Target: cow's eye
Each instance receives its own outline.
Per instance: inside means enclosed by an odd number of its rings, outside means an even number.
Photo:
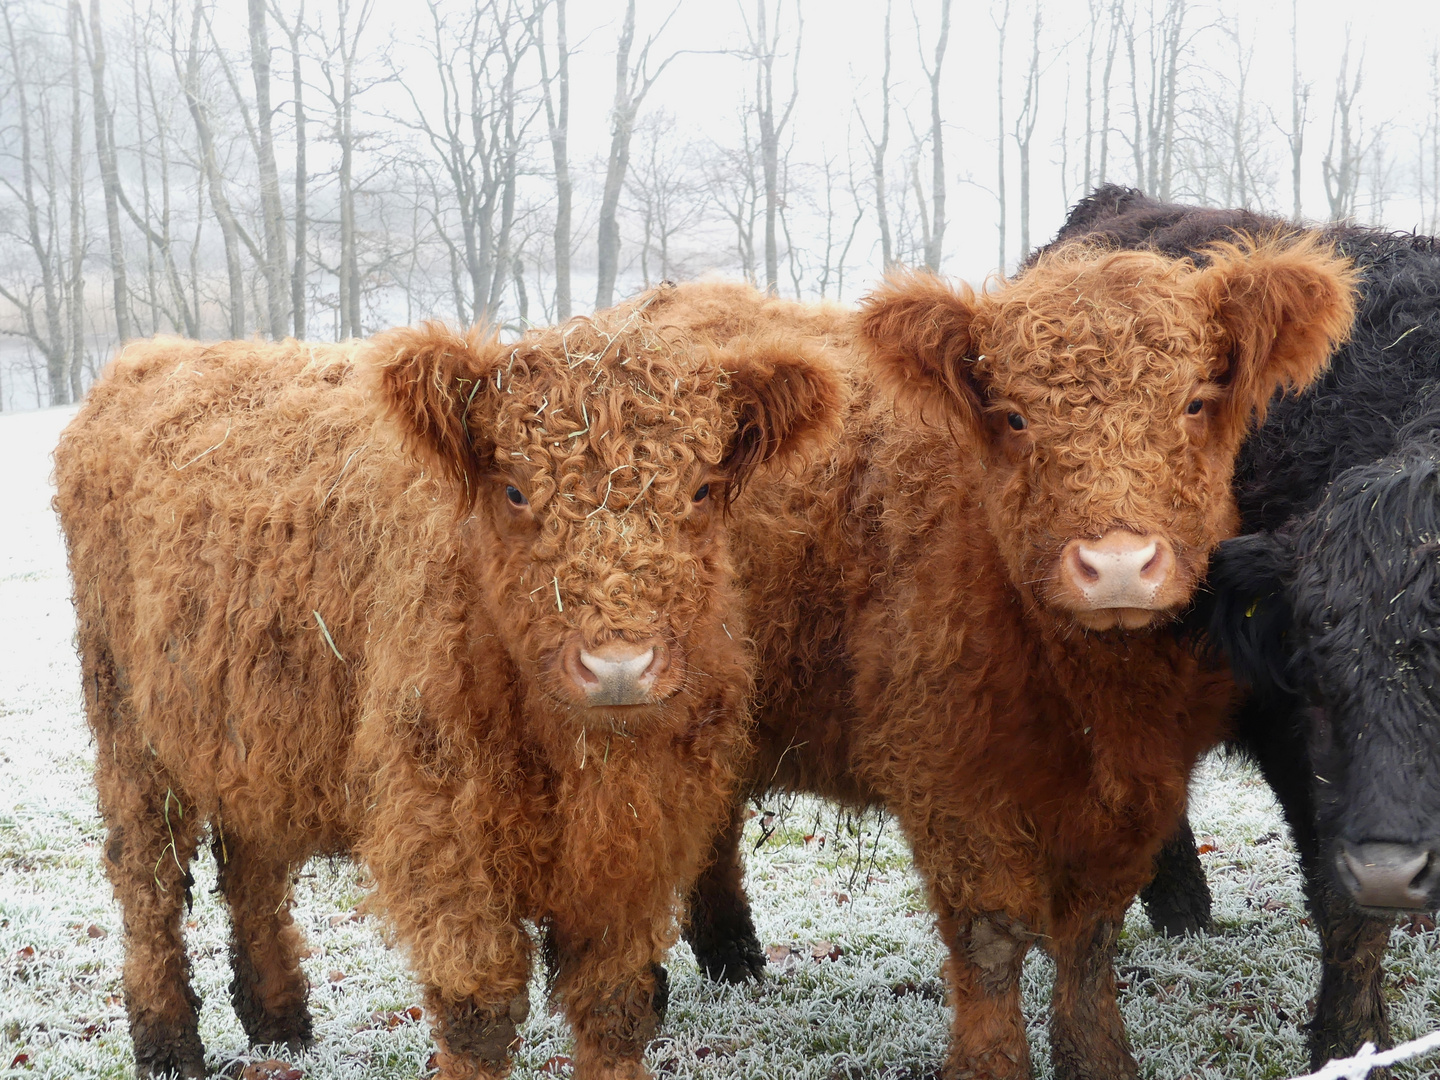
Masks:
[[[1009,412],[1007,415],[1007,421],[1011,429],[1018,432],[1026,429],[1028,425],[1024,417],[1020,414],[1016,412]]]
[[[511,505],[518,507],[523,507],[528,505],[528,500],[525,496],[518,488],[513,485],[507,485],[506,490],[506,496]]]
[[[1206,401],[1202,398],[1196,398],[1187,405],[1186,414],[1192,416],[1197,415],[1203,411]]]
[[[695,503],[703,502],[708,496],[710,492],[709,483],[704,483],[692,494],[692,501]]]

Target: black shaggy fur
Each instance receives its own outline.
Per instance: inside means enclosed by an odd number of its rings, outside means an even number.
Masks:
[[[1363,272],[1362,299],[1350,343],[1337,353],[1327,374],[1303,394],[1278,401],[1240,454],[1235,482],[1245,535],[1222,545],[1209,568],[1210,593],[1194,613],[1251,691],[1238,719],[1235,742],[1257,761],[1281,804],[1301,856],[1308,900],[1323,946],[1322,983],[1309,1033],[1313,1067],[1368,1040],[1387,1045],[1389,1028],[1383,989],[1383,958],[1393,916],[1356,908],[1336,861],[1342,842],[1412,844],[1430,850],[1430,861],[1414,881],[1430,908],[1440,906],[1440,608],[1440,248],[1434,238],[1340,225],[1326,232]],[[1078,204],[1056,240],[1151,248],[1204,260],[1206,246],[1216,240],[1293,230],[1294,226],[1242,210],[1217,210],[1158,203],[1136,190],[1106,185]],[[1151,921],[1174,922],[1197,904],[1194,843],[1187,837],[1169,847],[1151,892]]]

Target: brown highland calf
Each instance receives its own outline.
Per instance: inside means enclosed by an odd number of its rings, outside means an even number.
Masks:
[[[726,816],[748,747],[751,658],[720,512],[744,481],[765,484],[764,461],[791,462],[838,428],[844,381],[821,353],[754,339],[719,348],[685,334],[656,334],[633,311],[631,319],[578,320],[511,345],[432,327],[393,331],[366,345],[151,342],[130,345],[110,367],[56,449],[57,507],[68,541],[87,709],[97,746],[97,788],[109,832],[103,858],[125,916],[124,992],[139,1073],[206,1073],[181,928],[197,846],[208,835],[232,918],[233,1005],[252,1043],[306,1043],[312,1036],[300,937],[288,912],[293,874],[314,853],[355,853],[370,869],[380,910],[422,982],[444,1078],[501,1076],[527,1002],[533,947],[526,922],[542,926],[555,998],[574,1027],[576,1077],[645,1077],[641,1056],[665,1006],[663,955],[676,936],[680,905]]]
[[[1207,269],[1145,252],[1057,251],[994,292],[978,295],[922,275],[894,279],[863,303],[856,335],[869,367],[859,369],[845,436],[833,458],[784,483],[751,489],[736,505],[731,536],[759,655],[754,791],[780,787],[887,806],[903,825],[951,956],[947,970],[955,1015],[947,1078],[1028,1078],[1031,1069],[1018,991],[1022,958],[1037,942],[1057,963],[1050,1036],[1056,1077],[1113,1080],[1137,1075],[1115,999],[1112,957],[1125,909],[1152,872],[1155,854],[1181,818],[1191,766],[1224,735],[1232,690],[1227,676],[1199,658],[1171,625],[1202,579],[1210,551],[1238,527],[1229,481],[1240,440],[1277,390],[1309,383],[1351,325],[1353,274],[1325,248],[1304,240],[1217,249]],[[710,974],[737,979],[764,970],[741,885],[734,823],[693,897],[689,939]],[[680,324],[712,322],[703,308],[674,315]]]

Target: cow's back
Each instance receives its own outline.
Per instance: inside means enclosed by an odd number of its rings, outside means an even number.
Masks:
[[[1343,226],[1333,231],[1341,251],[1352,256],[1365,277],[1351,340],[1333,356],[1329,369],[1306,392],[1275,401],[1263,425],[1248,438],[1237,463],[1236,492],[1245,532],[1274,530],[1293,515],[1315,507],[1330,481],[1352,466],[1372,463],[1394,451],[1413,434],[1434,427],[1440,407],[1436,392],[1440,369],[1440,254],[1432,238]]]
[[[334,848],[344,842],[333,826],[346,819],[345,774],[373,580],[371,565],[376,538],[399,525],[403,494],[415,477],[371,422],[347,346],[241,343],[206,345],[172,338],[130,345],[107,370],[56,449],[57,510],[67,538],[82,656],[88,676],[102,678],[113,669],[127,715],[90,714],[101,754],[116,740],[139,740],[203,815],[219,812],[225,827],[261,835],[296,834],[296,842]]]

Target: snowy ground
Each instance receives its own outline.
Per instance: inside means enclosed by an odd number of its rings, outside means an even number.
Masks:
[[[63,550],[49,506],[49,452],[72,409],[0,416],[0,812],[0,1076],[128,1077],[130,1048],[120,996],[120,919],[99,866],[101,831],[90,783],[93,749],[81,716]],[[684,945],[670,959],[672,1006],[650,1062],[662,1076],[728,1078],[922,1078],[936,1070],[946,1042],[947,1018],[939,972],[942,954],[897,830],[870,815],[858,823],[815,801],[762,806],[776,813],[774,835],[749,857],[750,887],[763,940],[778,960],[763,987],[719,988],[702,981]],[[1317,975],[1315,942],[1305,922],[1293,855],[1268,791],[1249,767],[1216,759],[1203,766],[1194,789],[1194,822],[1216,897],[1216,935],[1176,941],[1156,937],[1136,907],[1125,928],[1120,957],[1121,1002],[1145,1078],[1281,1078],[1305,1071],[1302,1029]],[[354,910],[364,896],[355,867],[336,861],[311,864],[298,889],[297,920],[307,933],[317,1047],[293,1060],[310,1078],[412,1078],[421,1074],[431,1047],[402,958],[382,946],[369,919]],[[228,1003],[224,915],[212,894],[213,866],[202,856],[188,938],[204,1007],[200,1026],[214,1068],[236,1076],[252,1055]],[[1392,936],[1391,994],[1396,1040],[1424,1034],[1440,1019],[1440,965],[1436,932],[1397,932]],[[524,1030],[516,1077],[568,1076],[565,1025],[539,1008]],[[1026,970],[1025,997],[1038,1074],[1050,1075],[1043,1031],[1049,964],[1037,957]],[[1440,1067],[1399,1067],[1396,1077],[1433,1076]],[[759,839],[759,818],[751,822],[751,846]]]

